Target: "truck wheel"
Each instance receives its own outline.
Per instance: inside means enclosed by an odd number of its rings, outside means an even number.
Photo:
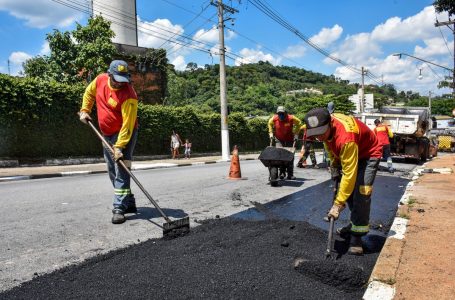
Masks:
[[[269,167],[270,182],[271,186],[275,187],[278,186],[278,168],[276,167]]]

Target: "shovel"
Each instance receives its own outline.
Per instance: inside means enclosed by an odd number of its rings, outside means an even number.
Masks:
[[[325,253],[325,258],[329,260],[333,258],[331,254],[332,248],[333,235],[334,225],[334,218],[330,216],[329,221],[330,221],[328,237],[327,246]],[[339,182],[338,180],[334,180],[333,197],[333,203],[334,203],[338,190],[338,186]]]
[[[134,175],[128,168],[122,160],[116,162],[126,171],[152,204],[154,205],[166,222],[162,225],[163,231],[163,237],[173,237],[185,234],[190,230],[189,220],[188,216],[181,219],[175,220],[171,220],[162,210],[157,203],[145,189],[139,181]],[[96,128],[91,120],[87,120],[88,123],[93,130],[100,139],[107,150],[112,154],[114,154],[114,149],[106,140]]]

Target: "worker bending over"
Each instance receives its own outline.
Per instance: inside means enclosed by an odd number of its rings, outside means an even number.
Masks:
[[[291,114],[288,114],[284,106],[278,106],[277,110],[275,115],[269,119],[268,124],[268,130],[271,143],[275,142],[276,146],[281,147],[294,147],[295,143],[298,139],[298,134],[300,130],[301,124],[301,120]],[[295,176],[293,174],[294,162],[293,158],[291,162],[287,169],[287,179],[295,179]],[[280,179],[284,179],[284,170],[280,170]]]
[[[337,230],[340,236],[350,240],[349,254],[363,255],[362,241],[361,237],[369,232],[369,220],[372,191],[382,152],[375,134],[365,124],[353,117],[337,113],[330,114],[326,108],[317,108],[309,111],[304,118],[307,128],[307,137],[313,137],[324,143],[329,155],[331,164],[332,179],[337,180],[341,176],[339,188],[332,207],[328,213],[328,217],[336,220],[347,204],[351,212],[349,225]]]

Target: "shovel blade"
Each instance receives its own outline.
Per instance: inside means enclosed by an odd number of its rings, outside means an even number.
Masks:
[[[167,222],[163,224],[163,236],[166,237],[171,237],[169,238],[180,236],[185,234],[189,232],[190,230],[189,217],[184,217],[184,218]]]

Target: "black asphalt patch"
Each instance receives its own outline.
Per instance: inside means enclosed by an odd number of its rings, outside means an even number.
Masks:
[[[121,298],[132,299],[273,299],[361,299],[366,287],[363,283],[367,281],[378,255],[374,253],[360,257],[343,255],[337,261],[320,263],[322,277],[310,276],[294,268],[293,262],[296,257],[304,257],[309,261],[323,261],[328,233],[305,222],[272,219],[261,221],[251,221],[232,218],[207,221],[192,230],[191,234],[171,240],[157,239],[148,241],[90,259],[81,264],[67,267],[49,274],[43,275],[1,294],[0,299],[117,299]],[[338,279],[345,266],[349,266],[348,270],[362,270],[355,274],[357,281],[341,285]]]

